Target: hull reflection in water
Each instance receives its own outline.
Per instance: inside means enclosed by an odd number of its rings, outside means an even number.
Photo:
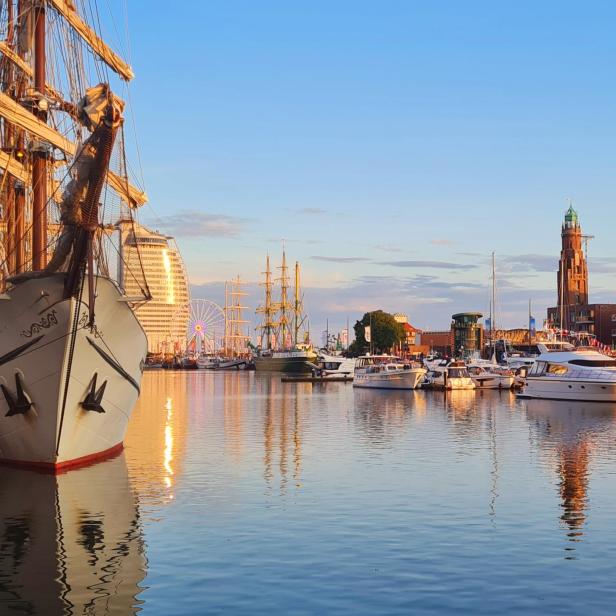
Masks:
[[[146,574],[146,560],[140,519],[135,494],[129,481],[125,459],[123,453],[112,460],[79,470],[56,476],[0,467],[0,613],[60,615],[67,614],[134,614],[138,612],[140,585]]]
[[[558,477],[562,512],[561,521],[567,531],[567,535],[570,541],[579,541],[582,537],[587,515],[591,458],[596,452],[600,457],[603,446],[609,447],[609,443],[602,444],[601,440],[613,430],[616,413],[616,406],[597,402],[535,400],[530,398],[525,404],[527,417],[533,424],[540,441],[540,446],[544,454],[548,456],[549,465],[555,469]]]

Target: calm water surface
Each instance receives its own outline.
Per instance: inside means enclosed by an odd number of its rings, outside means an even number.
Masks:
[[[353,389],[349,384],[282,384],[278,378],[251,373],[151,372],[145,374],[141,398],[132,420],[124,454],[110,461],[55,478],[24,471],[0,469],[0,614],[296,614],[549,613],[614,613],[616,597],[616,406],[519,400],[508,393],[490,392],[385,392]]]

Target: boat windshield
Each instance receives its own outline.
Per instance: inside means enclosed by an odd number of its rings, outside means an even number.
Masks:
[[[468,370],[467,372],[466,368],[461,368],[457,367],[459,368],[450,368],[448,374],[449,378],[464,378],[469,377]]]

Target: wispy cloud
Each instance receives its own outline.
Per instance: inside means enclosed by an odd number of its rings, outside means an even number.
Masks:
[[[477,267],[476,265],[470,264],[465,264],[442,261],[412,260],[402,260],[398,261],[381,262],[378,264],[404,268],[429,268],[453,270],[469,270]]]
[[[558,268],[558,257],[553,255],[529,254],[509,256],[501,256],[497,257],[497,270],[500,269],[511,272],[526,272],[530,271],[539,272],[556,272]]]
[[[344,257],[326,256],[322,256],[317,255],[309,257],[313,260],[326,262],[339,263],[350,263],[370,261],[368,258],[360,257]]]
[[[455,242],[451,240],[447,239],[441,239],[437,238],[436,239],[432,239],[429,243],[433,245],[442,246],[451,246],[455,244]]]
[[[310,215],[318,216],[323,215],[328,213],[326,209],[315,207],[306,207],[302,208],[290,210],[295,213],[302,215],[307,215],[312,216]]]
[[[161,226],[165,231],[177,237],[219,237],[230,238],[237,237],[244,229],[247,223],[254,221],[251,219],[242,219],[227,215],[206,213],[193,210],[185,210],[171,216],[166,216],[161,219]]]

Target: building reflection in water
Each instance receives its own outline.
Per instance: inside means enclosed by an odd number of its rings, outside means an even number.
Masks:
[[[56,476],[31,471],[0,467],[0,613],[60,615],[65,614],[137,614],[141,602],[138,598],[147,567],[142,528],[136,496],[129,480],[125,456],[121,454],[115,458],[95,465]]]
[[[186,372],[153,371],[145,375],[141,394],[130,423],[125,441],[125,449],[128,467],[143,506],[147,508],[160,506],[173,500],[176,481],[181,473],[185,453],[189,400],[199,396],[199,382],[194,375]]]
[[[557,476],[562,509],[561,520],[566,529],[569,540],[575,542],[581,539],[587,516],[588,502],[588,490],[592,458],[595,453],[600,455],[607,442],[603,437],[609,431],[613,429],[616,415],[616,407],[603,403],[564,401],[529,400],[525,403],[526,413],[537,437],[539,447]]]

